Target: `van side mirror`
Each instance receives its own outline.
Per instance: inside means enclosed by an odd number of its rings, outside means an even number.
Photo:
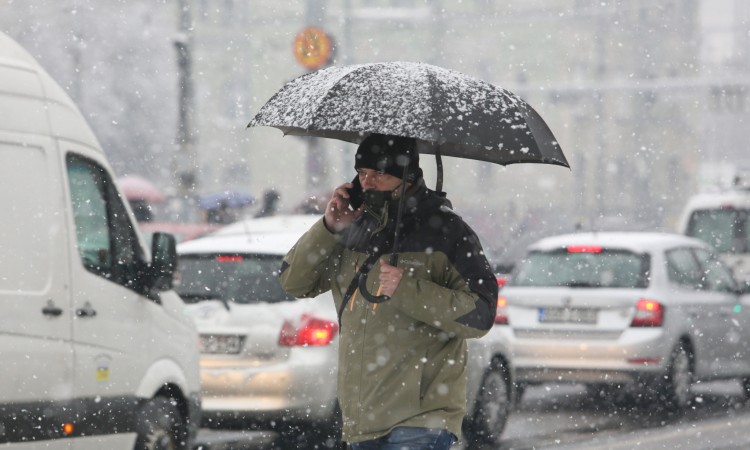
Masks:
[[[514,267],[514,263],[510,262],[506,262],[502,263],[498,263],[494,265],[493,269],[495,274],[507,274],[511,273]]]
[[[158,291],[164,291],[172,288],[173,284],[173,278],[177,263],[176,242],[174,236],[168,233],[158,232],[154,232],[152,238],[152,261],[150,266],[151,284],[152,288]]]

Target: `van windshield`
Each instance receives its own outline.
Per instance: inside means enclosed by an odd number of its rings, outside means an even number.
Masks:
[[[538,251],[530,252],[521,263],[509,282],[509,286],[555,287],[565,286],[579,288],[647,288],[650,262],[648,255],[635,253],[627,251],[602,249],[594,252],[570,252],[564,249],[546,252]]]
[[[203,254],[199,255],[180,255],[178,265],[179,280],[174,288],[187,304],[209,299],[215,299],[245,304],[286,301],[295,299],[282,289],[278,278],[282,260],[282,256],[272,255],[242,254]]]
[[[749,211],[745,209],[725,208],[723,209],[713,209],[697,210],[691,215],[686,235],[702,240],[712,246],[720,253],[750,253],[750,224],[748,218]]]

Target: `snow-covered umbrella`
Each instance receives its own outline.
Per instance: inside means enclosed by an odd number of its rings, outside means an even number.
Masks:
[[[377,133],[415,138],[420,141],[419,152],[438,156],[438,191],[442,190],[442,166],[440,155],[484,161],[505,165],[517,163],[542,163],[570,167],[555,137],[539,114],[526,102],[510,91],[462,73],[423,63],[409,62],[385,62],[331,67],[300,76],[284,85],[257,113],[248,126],[268,126],[280,129],[284,134],[333,138],[358,144],[371,133]]]
[[[254,203],[254,197],[244,192],[227,190],[205,195],[199,198],[198,203],[199,208],[206,210],[216,209],[221,207],[230,208],[241,208]]]
[[[327,68],[301,76],[285,84],[255,115],[247,127],[268,126],[280,129],[284,134],[330,138],[359,143],[372,133],[417,138],[419,153],[435,154],[437,163],[436,191],[442,191],[442,155],[496,163],[502,165],[518,163],[540,163],[570,167],[554,135],[539,114],[521,98],[507,90],[459,72],[423,63],[409,62],[383,62]],[[387,296],[374,296],[366,290],[366,269],[358,273],[360,292],[367,300],[376,303],[388,300]],[[406,183],[402,183],[397,222],[401,219]],[[398,246],[400,228],[397,224],[393,249]],[[397,255],[392,253],[391,264],[396,265]]]

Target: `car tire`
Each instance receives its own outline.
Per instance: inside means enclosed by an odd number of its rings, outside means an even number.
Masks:
[[[187,426],[174,400],[163,397],[155,397],[144,404],[139,410],[136,419],[136,427],[137,437],[134,450],[184,450],[188,449],[187,436]]]
[[[750,378],[746,378],[741,379],[741,383],[743,388],[743,392],[746,398],[750,399]]]
[[[523,396],[526,391],[526,389],[528,385],[524,383],[516,383],[515,385],[514,396],[514,404],[519,404],[523,400]]]
[[[691,357],[688,349],[684,343],[679,343],[673,350],[671,355],[667,373],[663,381],[660,385],[663,389],[664,400],[670,409],[679,411],[689,406],[693,399],[691,390],[693,377],[693,373]]]
[[[495,359],[489,369],[485,372],[472,410],[464,427],[464,436],[468,442],[469,448],[474,448],[478,446],[487,444],[496,445],[500,444],[502,432],[505,427],[511,409],[512,391],[512,385],[507,363],[500,359]]]

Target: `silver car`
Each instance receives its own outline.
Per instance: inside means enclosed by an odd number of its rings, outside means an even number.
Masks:
[[[677,410],[685,407],[691,400],[691,385],[698,380],[737,378],[750,390],[750,297],[741,294],[730,272],[707,245],[695,239],[673,234],[632,232],[628,233],[582,233],[546,238],[532,245],[500,293],[498,314],[508,323],[502,329],[511,344],[516,380],[521,386],[544,383],[585,383],[598,389],[624,386]]]
[[[187,311],[194,319],[200,333],[201,367],[204,425],[210,427],[270,427],[280,432],[283,446],[301,449],[299,440],[331,447],[339,438],[339,414],[336,401],[337,350],[339,337],[337,316],[330,292],[313,299],[294,299],[281,290],[278,278],[282,257],[319,216],[279,216],[245,221],[230,225],[206,237],[178,245],[179,261],[177,291],[188,304]],[[468,396],[469,413],[466,420],[465,441],[498,443],[508,416],[512,394],[512,372],[507,360],[507,347],[501,332],[493,330],[486,337],[469,341]]]

